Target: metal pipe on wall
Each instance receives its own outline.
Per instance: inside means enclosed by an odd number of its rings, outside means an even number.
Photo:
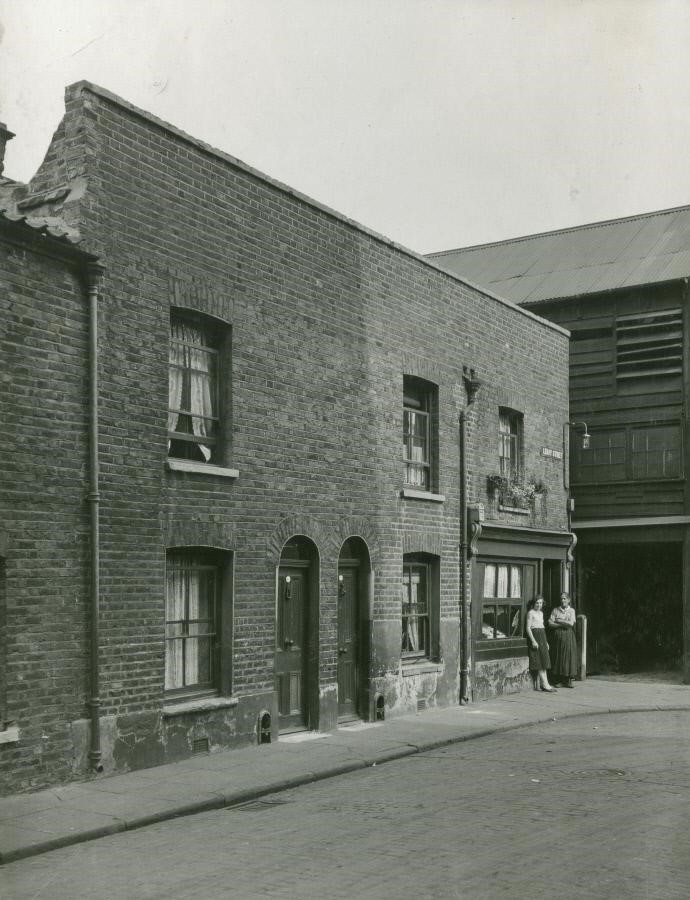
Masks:
[[[467,596],[468,568],[468,528],[467,507],[466,432],[466,415],[464,411],[459,414],[459,489],[460,511],[460,534],[459,557],[461,641],[460,704],[469,703],[470,687],[469,664],[471,652],[471,625],[470,606]]]
[[[99,481],[99,433],[98,410],[99,389],[98,382],[98,318],[99,284],[104,269],[99,263],[89,263],[86,268],[89,309],[89,485],[91,576],[90,689],[89,705],[91,722],[89,759],[92,769],[98,772],[103,772],[100,733],[100,526],[99,520],[100,504]]]

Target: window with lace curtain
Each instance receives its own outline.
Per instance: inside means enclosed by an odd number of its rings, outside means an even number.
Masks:
[[[430,492],[436,488],[438,437],[438,390],[437,386],[418,378],[405,375],[403,385],[403,461],[404,485],[411,488]]]
[[[221,389],[221,351],[225,337],[222,327],[200,315],[175,310],[171,312],[170,327],[168,439],[168,457],[218,464],[220,455]]]
[[[484,569],[481,634],[481,640],[517,639],[522,637],[524,608],[523,577],[523,569],[521,565],[506,563],[486,563]]]
[[[169,551],[166,566],[166,626],[165,689],[168,694],[184,694],[214,691],[219,687],[220,616],[223,574],[222,560],[213,551],[191,550]]]
[[[439,607],[440,585],[439,558],[425,553],[410,553],[403,556],[401,622],[401,655],[403,663],[437,659],[439,652]]]

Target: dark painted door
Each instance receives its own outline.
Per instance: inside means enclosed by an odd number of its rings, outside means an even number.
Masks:
[[[357,716],[359,677],[358,660],[358,572],[356,568],[341,567],[339,571],[338,596],[338,655],[337,672],[338,694],[338,713],[340,719]]]
[[[306,568],[281,567],[279,571],[278,589],[276,671],[279,714],[279,728],[284,729],[306,727],[307,721],[308,585]]]

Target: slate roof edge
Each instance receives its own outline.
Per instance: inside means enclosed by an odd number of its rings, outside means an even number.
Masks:
[[[329,216],[419,262],[439,273],[484,295],[558,333],[569,336],[570,332],[557,324],[545,319],[507,299],[465,279],[435,263],[426,256],[416,252],[371,229],[316,200],[252,167],[235,157],[185,132],[179,128],[138,107],[108,90],[88,80],[81,80],[68,86],[65,90],[66,99],[76,97],[85,90],[126,110],[130,113],[166,131],[191,144],[204,152],[217,158],[286,194],[324,213]]]
[[[33,249],[39,252],[49,252],[53,254],[59,254],[85,263],[98,261],[98,257],[79,245],[79,239],[70,235],[67,231],[67,226],[40,219],[20,214],[16,214],[5,208],[0,207],[0,229],[11,237],[14,236],[14,242],[33,240]]]
[[[459,253],[463,253],[495,247],[511,245],[561,234],[565,234],[597,228],[613,226],[623,223],[652,218],[657,216],[674,214],[683,211],[690,211],[690,204],[675,207],[593,222],[514,237],[451,249],[436,251],[426,254],[426,258],[436,258],[448,256]]]

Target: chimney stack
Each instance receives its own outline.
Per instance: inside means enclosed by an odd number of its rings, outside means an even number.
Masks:
[[[1,178],[4,168],[4,163],[5,151],[7,142],[13,138],[15,134],[8,130],[5,123],[0,122],[0,176]]]

